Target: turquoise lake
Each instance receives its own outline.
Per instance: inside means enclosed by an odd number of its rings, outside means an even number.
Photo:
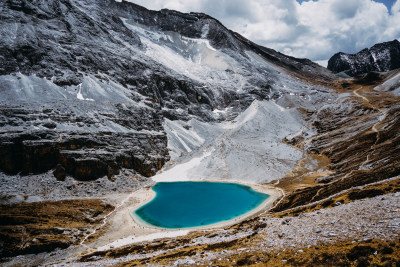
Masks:
[[[152,188],[156,193],[155,198],[148,203],[133,212],[145,222],[154,226],[165,228],[184,228],[204,226],[232,219],[248,212],[257,207],[267,199],[270,195],[254,191],[251,187],[243,185],[232,183],[200,182],[159,182]]]

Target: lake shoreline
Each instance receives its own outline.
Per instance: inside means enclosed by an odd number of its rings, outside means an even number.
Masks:
[[[218,180],[214,181],[210,180],[206,180],[202,181],[184,181],[187,182],[191,182],[195,183],[199,182],[218,183],[227,183],[248,186],[253,190],[257,192],[263,193],[268,195],[268,198],[254,208],[250,210],[239,216],[233,218],[210,224],[202,226],[198,226],[177,228],[166,228],[153,225],[147,222],[135,213],[140,208],[153,200],[156,196],[156,192],[152,189],[153,193],[151,198],[144,201],[139,205],[135,206],[135,208],[129,213],[134,221],[134,222],[145,227],[162,230],[167,230],[171,231],[178,230],[191,230],[191,231],[208,229],[219,228],[225,227],[233,225],[271,208],[274,202],[282,196],[282,192],[276,188],[269,185],[248,184],[230,181],[222,181]],[[169,183],[170,181],[164,182]]]
[[[231,181],[217,180],[198,181],[201,182],[223,182],[232,183],[249,186],[255,191],[271,195],[257,207],[238,217],[217,223],[205,226],[188,228],[172,229],[158,227],[148,224],[136,216],[132,216],[132,213],[139,208],[152,200],[156,194],[152,188],[156,183],[149,186],[119,197],[124,203],[120,205],[113,216],[107,223],[108,230],[97,240],[91,244],[89,251],[102,251],[125,246],[136,243],[170,237],[183,236],[195,231],[207,231],[215,229],[229,227],[267,211],[272,208],[275,202],[283,196],[281,189],[269,185],[249,184]]]

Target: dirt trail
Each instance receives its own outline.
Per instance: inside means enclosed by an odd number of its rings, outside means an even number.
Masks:
[[[379,132],[380,132],[378,128],[380,128],[384,125],[380,125],[385,118],[386,117],[387,109],[378,107],[376,105],[372,104],[370,99],[365,96],[360,94],[359,91],[362,90],[371,90],[369,87],[365,88],[361,86],[360,87],[354,90],[353,93],[356,96],[360,98],[366,102],[368,106],[376,110],[381,114],[378,118],[378,120],[371,128],[372,131],[376,133],[376,139],[375,143],[371,146],[370,151],[373,151],[376,145],[379,140]],[[365,161],[360,165],[359,169],[363,169],[370,159],[370,155],[368,154]],[[343,180],[349,175],[345,175],[342,179]],[[376,96],[377,92],[375,95]]]
[[[369,105],[373,107],[373,106],[368,98],[360,94],[359,93],[360,90],[362,89],[366,90],[361,86],[360,87],[353,91],[353,94],[360,98],[361,98],[367,102],[368,104]]]

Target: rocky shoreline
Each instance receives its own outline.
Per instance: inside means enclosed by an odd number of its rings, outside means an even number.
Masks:
[[[81,262],[89,262],[94,265],[111,264],[118,262],[124,262],[130,265],[138,264],[163,265],[196,265],[205,266],[209,265],[228,266],[247,258],[253,263],[265,264],[277,255],[282,264],[293,262],[307,249],[324,245],[328,247],[338,243],[348,242],[352,244],[366,242],[373,240],[388,241],[394,241],[392,252],[387,254],[387,258],[395,262],[399,260],[394,252],[399,250],[400,246],[395,240],[399,239],[400,223],[400,187],[396,187],[399,192],[386,194],[342,204],[338,202],[331,208],[324,208],[294,216],[274,217],[271,213],[262,214],[252,219],[229,228],[207,232],[192,233],[184,237],[179,237],[174,240],[163,240],[150,242],[102,252],[97,252],[87,255],[80,259]],[[374,256],[376,252],[369,249],[367,255],[359,255],[350,259],[345,257],[348,262],[357,262],[361,256]],[[284,254],[285,251],[295,251],[286,258],[279,257],[279,253]],[[393,252],[394,258],[389,257]]]

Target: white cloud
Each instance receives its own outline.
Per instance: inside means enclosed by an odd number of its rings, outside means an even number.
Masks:
[[[400,0],[397,0],[389,13],[385,5],[369,0],[321,0],[304,2],[300,4],[294,0],[221,0],[217,1],[211,0],[155,0],[151,1],[145,0],[130,0],[130,1],[154,10],[165,8],[178,10],[182,12],[203,12],[216,18],[229,28],[236,31],[255,42],[293,56],[300,57],[306,57],[316,61],[328,60],[333,54],[340,51],[349,53],[353,53],[379,42],[389,41],[400,37]]]

